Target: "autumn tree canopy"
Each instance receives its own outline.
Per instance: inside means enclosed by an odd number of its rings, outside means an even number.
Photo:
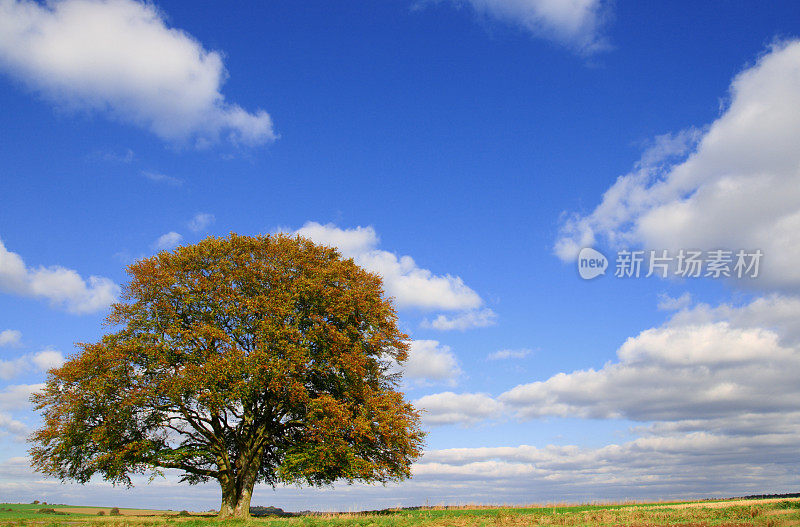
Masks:
[[[221,516],[247,517],[254,483],[325,485],[338,480],[380,482],[410,478],[410,465],[421,454],[422,440],[418,414],[398,390],[399,377],[392,366],[407,359],[407,336],[399,332],[394,306],[383,295],[381,278],[342,258],[335,249],[319,246],[305,239],[282,235],[249,237],[232,234],[226,238],[213,238],[139,261],[129,267],[130,281],[106,320],[110,331],[99,342],[79,344],[77,353],[61,367],[50,372],[45,389],[34,397],[35,407],[43,413],[44,424],[32,437],[32,465],[43,473],[84,483],[97,473],[110,482],[130,485],[132,474],[157,474],[164,469],[179,469],[185,482],[193,484],[216,478],[222,488]]]

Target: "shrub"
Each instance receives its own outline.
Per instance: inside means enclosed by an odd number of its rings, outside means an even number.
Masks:
[[[187,517],[192,515],[186,510],[181,510],[176,516]]]
[[[58,511],[52,508],[41,508],[37,510],[38,513],[43,514],[63,515],[67,515],[67,513],[66,512]]]
[[[98,517],[99,516],[103,516],[105,515],[105,511],[103,510],[101,510],[97,512]]]
[[[286,512],[279,508],[272,506],[250,506],[250,514],[255,517],[270,516],[289,516]]]
[[[109,515],[113,516],[117,516],[121,515],[120,511],[118,507],[114,507],[110,510]]]

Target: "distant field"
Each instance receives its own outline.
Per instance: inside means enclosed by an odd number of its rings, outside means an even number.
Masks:
[[[69,514],[96,515],[102,511],[108,516],[111,512],[111,507],[68,506],[54,506],[55,511],[64,512]],[[147,509],[133,509],[119,508],[120,515],[125,516],[153,516],[176,515],[176,511],[155,510]]]
[[[36,520],[31,525],[42,525],[42,521],[46,521],[44,525],[49,525],[46,520],[52,520],[53,524],[63,523],[73,525],[76,520],[103,519],[97,515],[101,510],[106,516],[110,515],[112,507],[69,506],[58,504],[16,504],[0,503],[0,525],[17,525],[26,520]],[[135,509],[119,508],[120,516],[133,517],[163,516],[177,515],[177,511],[168,511],[144,509]],[[48,509],[55,512],[39,512]],[[83,520],[82,524],[87,523]]]
[[[646,504],[508,507],[465,507],[452,508],[436,507],[361,513],[321,514],[307,514],[284,518],[270,517],[252,519],[246,522],[236,520],[221,522],[212,516],[195,514],[191,517],[179,517],[175,511],[136,509],[120,509],[121,516],[108,516],[111,507],[89,507],[58,505],[0,504],[0,525],[119,527],[155,527],[161,525],[181,527],[245,526],[284,527],[523,527],[539,525],[558,526],[637,526],[718,526],[723,527],[756,526],[770,527],[785,526],[800,526],[800,498],[785,499],[741,500]],[[97,516],[99,511],[105,512],[104,516]],[[53,509],[45,513],[41,509]]]

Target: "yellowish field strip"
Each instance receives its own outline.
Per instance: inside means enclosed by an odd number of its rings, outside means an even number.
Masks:
[[[756,505],[786,501],[800,501],[800,498],[766,498],[764,499],[730,500],[715,502],[700,502],[673,504],[663,504],[648,506],[654,508],[660,507],[667,508],[719,508],[733,506],[737,506]]]

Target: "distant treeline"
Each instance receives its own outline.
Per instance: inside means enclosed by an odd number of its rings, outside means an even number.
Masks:
[[[281,517],[292,516],[294,515],[292,513],[288,513],[281,509],[273,506],[250,506],[250,514],[255,517],[270,516],[277,516]]]
[[[759,499],[782,498],[796,498],[800,497],[800,493],[785,493],[783,494],[769,494],[751,495],[735,498],[731,499]]]

